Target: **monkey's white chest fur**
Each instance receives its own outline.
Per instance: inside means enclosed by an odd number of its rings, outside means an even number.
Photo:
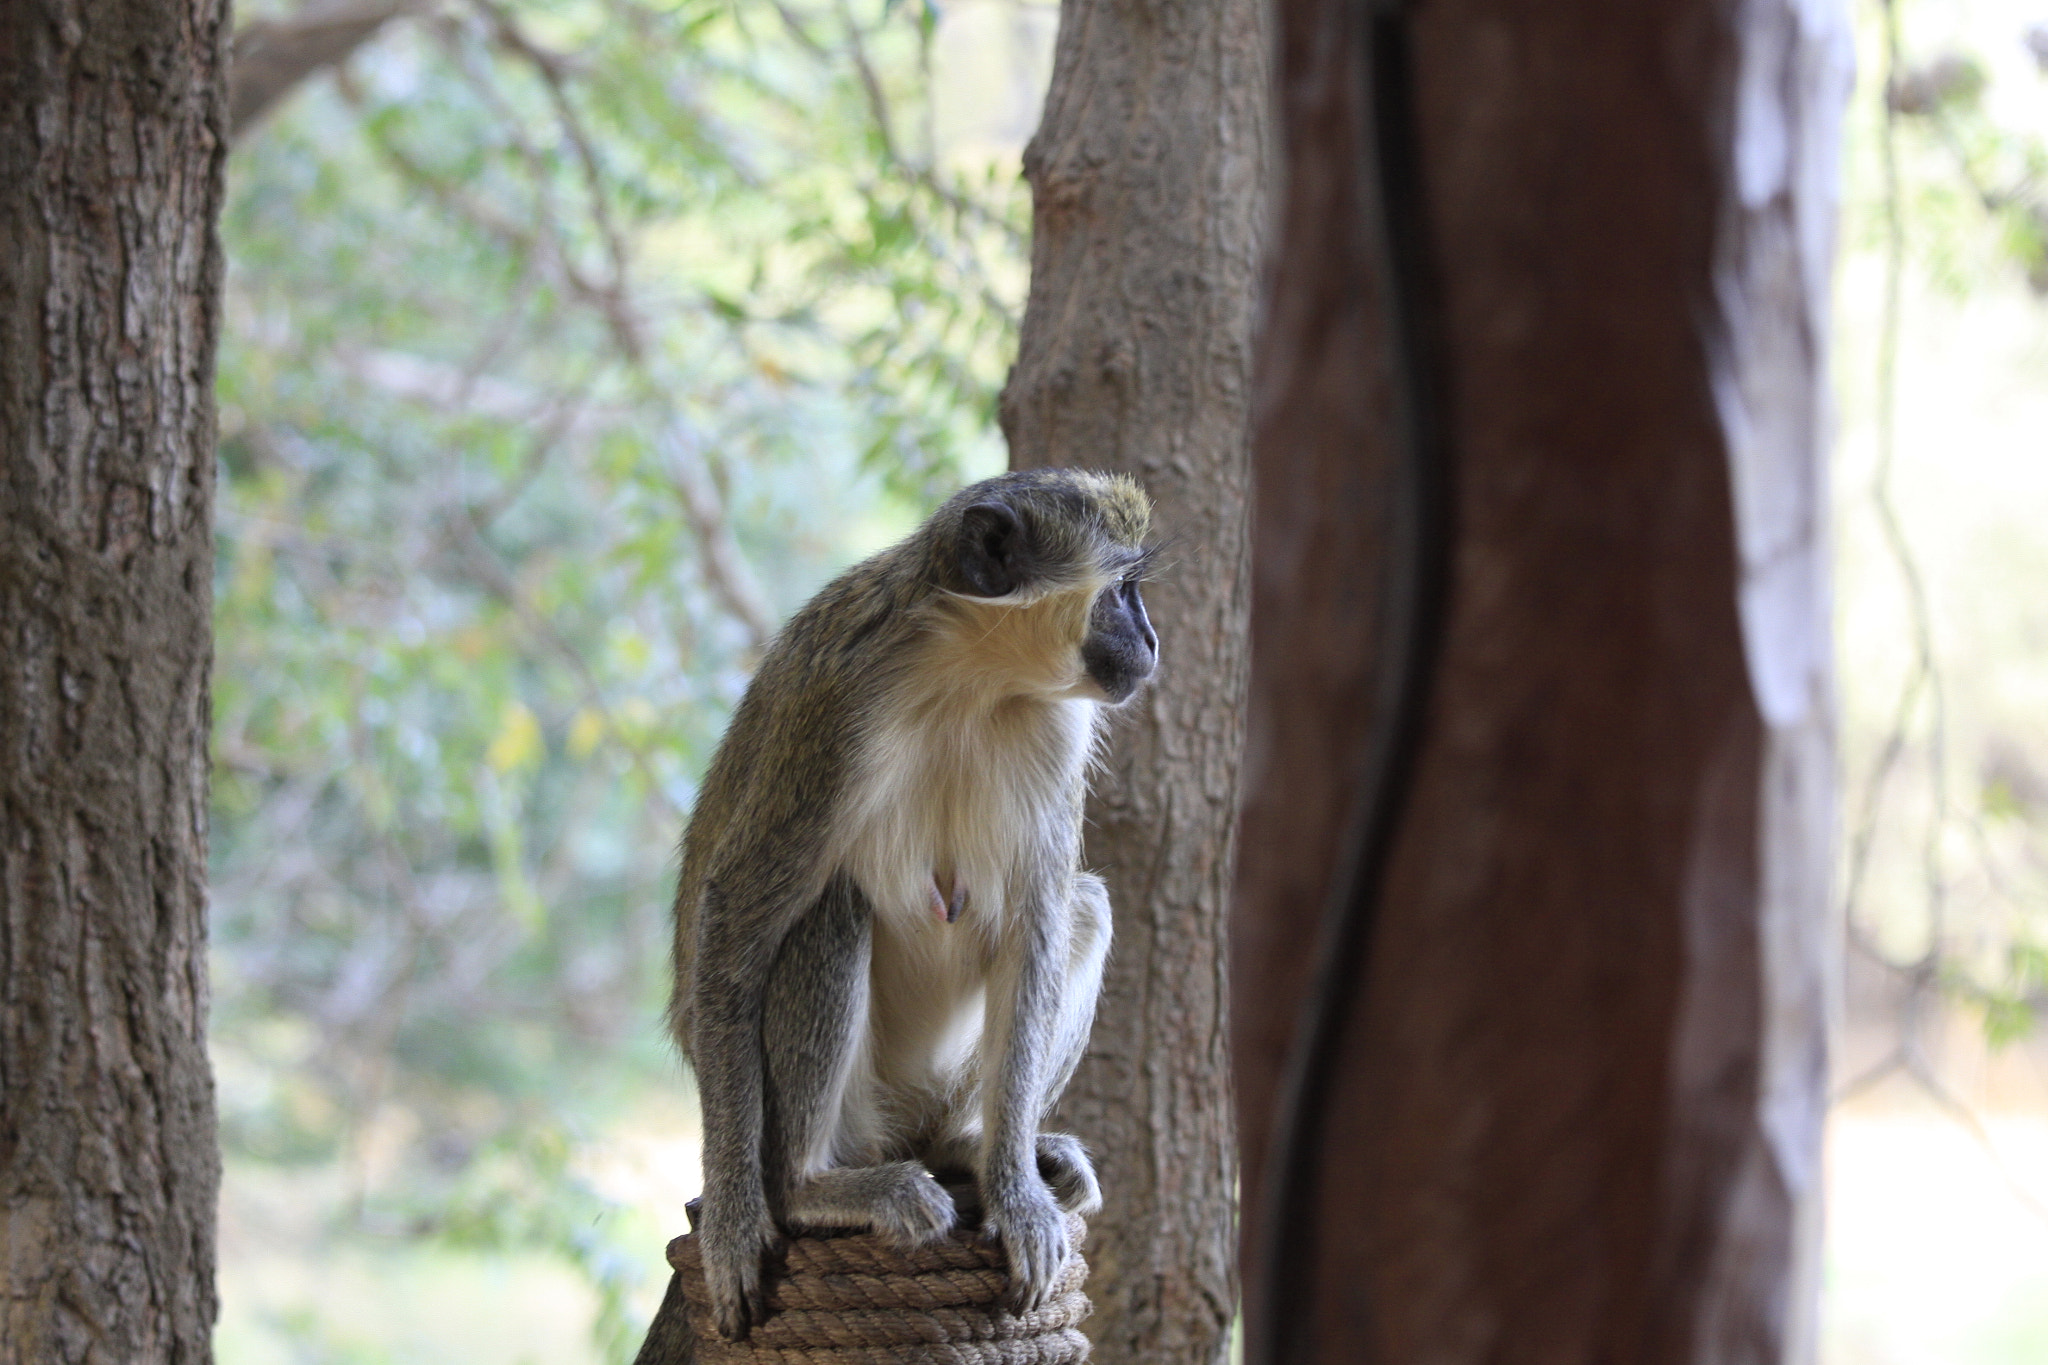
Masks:
[[[923,1133],[943,1113],[974,1112],[979,1106],[956,1103],[979,1079],[987,986],[1017,928],[1011,918],[1030,911],[1033,898],[1072,874],[1073,801],[1094,743],[1098,706],[1089,700],[1023,697],[948,715],[919,709],[879,732],[862,758],[860,783],[839,837],[840,861],[874,908],[868,1009],[842,1106],[841,1143],[883,1150]],[[934,884],[961,904],[958,920],[948,923],[935,901]],[[817,1152],[820,1165],[855,1154]]]

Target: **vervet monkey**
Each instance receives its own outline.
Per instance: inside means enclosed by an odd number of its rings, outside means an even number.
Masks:
[[[705,1180],[698,1231],[717,1331],[736,1340],[763,1318],[762,1262],[788,1228],[863,1228],[908,1246],[944,1237],[955,1206],[935,1175],[974,1177],[986,1231],[1006,1247],[1012,1309],[1044,1303],[1068,1251],[1061,1207],[1091,1214],[1102,1202],[1092,1167],[1078,1140],[1038,1128],[1080,1059],[1097,1000],[1112,925],[1104,883],[1080,867],[1082,807],[1103,709],[1129,700],[1154,672],[1158,645],[1141,597],[1151,504],[1128,477],[1053,470],[1002,475],[961,491],[906,540],[843,573],[799,611],[770,646],[710,766],[685,835],[676,903],[671,1031],[695,1068],[703,1110]]]

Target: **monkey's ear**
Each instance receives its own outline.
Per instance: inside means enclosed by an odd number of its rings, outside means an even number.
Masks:
[[[1023,585],[1029,576],[1028,557],[1023,527],[1012,510],[999,502],[985,502],[972,505],[963,511],[957,568],[966,591],[976,596],[993,598],[1006,596]]]

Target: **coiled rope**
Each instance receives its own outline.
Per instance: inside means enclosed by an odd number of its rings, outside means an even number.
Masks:
[[[1002,1249],[961,1228],[944,1241],[912,1250],[893,1248],[871,1233],[791,1237],[781,1258],[765,1269],[769,1316],[742,1342],[727,1342],[712,1328],[696,1234],[674,1238],[667,1252],[686,1311],[673,1291],[662,1313],[684,1312],[693,1359],[699,1365],[1079,1365],[1088,1358],[1090,1344],[1078,1327],[1093,1307],[1083,1292],[1088,1267],[1080,1252],[1086,1226],[1078,1216],[1067,1215],[1069,1256],[1044,1307],[1017,1315],[1000,1307],[1009,1272]]]

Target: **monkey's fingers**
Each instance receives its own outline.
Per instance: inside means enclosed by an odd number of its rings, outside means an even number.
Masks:
[[[1024,1314],[1044,1305],[1067,1258],[1068,1246],[1063,1215],[1050,1199],[1042,1196],[999,1209],[992,1209],[984,1231],[1003,1243],[1009,1268],[1009,1281],[1004,1294],[1004,1306],[1013,1313]]]
[[[764,1320],[767,1314],[766,1297],[759,1266],[732,1276],[718,1274],[712,1265],[706,1264],[705,1274],[712,1305],[713,1324],[719,1335],[727,1341],[740,1342],[747,1338],[753,1326]]]
[[[753,1316],[750,1297],[743,1286],[723,1284],[711,1266],[707,1266],[705,1272],[711,1307],[713,1325],[719,1336],[728,1341],[737,1342],[745,1340],[751,1328]]]
[[[703,1264],[706,1287],[711,1300],[713,1324],[721,1337],[732,1342],[745,1341],[752,1327],[764,1321],[768,1315],[767,1292],[763,1271],[764,1258],[779,1254],[782,1240],[779,1234],[735,1257],[706,1255]]]

